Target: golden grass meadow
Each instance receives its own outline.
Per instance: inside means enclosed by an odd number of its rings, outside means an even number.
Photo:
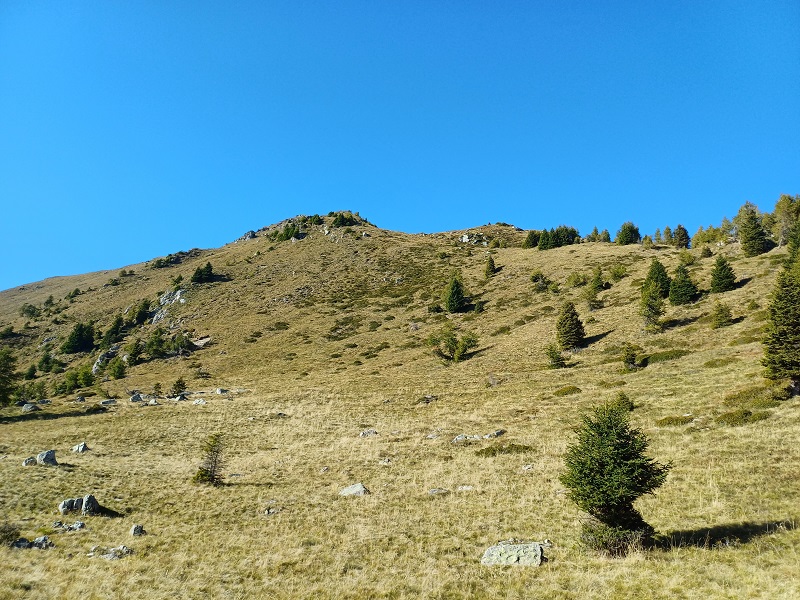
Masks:
[[[30,416],[13,406],[0,410],[0,521],[15,524],[26,538],[48,535],[54,546],[46,550],[0,548],[2,598],[688,598],[800,598],[800,405],[797,398],[765,402],[761,339],[770,295],[785,249],[745,259],[735,243],[712,249],[729,257],[740,284],[733,290],[667,309],[663,333],[644,333],[638,310],[640,285],[654,256],[672,273],[682,256],[675,247],[584,243],[543,251],[521,248],[526,232],[502,224],[431,235],[393,233],[363,222],[347,228],[308,227],[305,238],[276,242],[266,235],[283,224],[222,248],[192,251],[170,266],[130,265],[124,277],[113,271],[50,279],[0,293],[0,324],[17,332],[10,340],[21,371],[41,358],[46,338],[62,343],[76,322],[93,322],[101,332],[140,299],[157,300],[182,275],[185,303],[168,304],[165,320],[129,331],[127,340],[146,337],[155,327],[212,339],[202,350],[128,367],[126,376],[57,396]],[[580,545],[580,514],[558,479],[582,414],[622,391],[635,403],[630,420],[650,438],[649,456],[674,465],[664,485],[635,505],[660,534],[657,548],[608,559]],[[543,348],[554,339],[556,314],[564,301],[574,300],[586,329],[587,346],[569,356],[569,368],[548,370]],[[551,540],[546,563],[537,568],[481,566],[480,557],[487,546],[509,539]],[[480,342],[468,360],[448,364],[433,354],[425,340],[448,320],[477,334]],[[485,310],[452,315],[430,311],[454,269],[460,271],[468,293]],[[224,434],[224,486],[193,484],[205,441],[215,431]],[[91,493],[117,516],[61,516],[56,508],[61,500]],[[573,273],[589,274],[598,266],[611,286],[600,294],[602,307],[589,311]],[[182,377],[191,393],[186,401],[129,402],[130,391],[151,394],[156,383],[166,389]],[[690,249],[692,279],[707,291],[714,260]],[[764,409],[766,419],[730,426],[717,418],[738,408]],[[730,306],[735,322],[714,330],[708,319],[717,298]],[[624,343],[635,344],[647,367],[624,372],[620,354]],[[114,562],[90,555],[91,548],[122,545],[134,553]],[[59,467],[21,466],[26,457],[55,448]],[[95,353],[57,354],[67,370],[95,362]],[[193,270],[210,262],[219,277],[211,283],[189,284]],[[535,292],[530,275],[540,269],[559,289]],[[362,497],[341,497],[338,490],[361,481],[372,493]],[[457,434],[482,435],[504,428],[502,437],[453,444]],[[58,533],[51,524],[81,518],[86,529]],[[478,449],[517,444],[516,452],[479,456]],[[22,304],[44,307],[37,318],[19,315]],[[103,412],[86,411],[107,396],[118,400]],[[483,271],[490,252],[498,271],[488,279]],[[131,537],[132,524],[142,524],[148,535]],[[79,455],[69,450],[82,441],[92,450]],[[615,266],[627,274],[613,282],[608,275]],[[62,374],[44,374],[51,390]]]

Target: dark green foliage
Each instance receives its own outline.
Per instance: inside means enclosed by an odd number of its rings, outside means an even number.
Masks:
[[[609,403],[609,407],[613,409],[618,409],[626,412],[630,412],[634,410],[634,405],[631,399],[624,392],[619,391],[613,400]]]
[[[27,370],[23,373],[23,379],[28,380],[32,380],[36,378],[37,374],[37,370],[35,365],[30,365]]]
[[[158,327],[152,331],[144,345],[144,351],[148,354],[151,359],[162,358],[167,354],[167,341],[164,336],[164,330],[160,327]]]
[[[528,233],[523,244],[523,248],[533,248],[538,247],[540,236],[540,232],[535,230],[528,231]]]
[[[615,539],[624,536],[624,532],[640,533],[645,544],[654,532],[633,506],[634,501],[644,494],[651,494],[664,483],[671,464],[661,464],[645,455],[649,441],[643,432],[630,426],[628,412],[611,406],[600,406],[584,417],[582,424],[576,431],[578,438],[568,449],[565,461],[565,470],[558,479],[568,488],[570,498],[578,507],[596,520],[595,526],[588,524],[584,529],[584,536],[590,536],[598,523],[617,532]],[[593,545],[597,548],[609,550],[607,542]]]
[[[61,346],[62,353],[71,354],[81,352],[87,352],[93,350],[94,346],[94,336],[95,332],[93,324],[77,323],[74,327],[67,339]]]
[[[796,382],[800,381],[800,274],[800,270],[796,265],[793,269],[789,267],[784,268],[778,275],[768,308],[769,316],[766,333],[763,339],[764,355],[762,362],[765,368],[765,376],[771,379],[781,379],[788,378]]]
[[[688,270],[685,265],[681,264],[675,269],[675,275],[670,283],[669,292],[669,300],[672,305],[682,305],[687,304],[694,300],[697,294],[697,287],[691,279]]]
[[[709,246],[703,246],[700,253],[700,257],[703,258],[710,258],[714,254]]]
[[[743,252],[746,257],[750,257],[759,255],[769,250],[770,246],[766,232],[762,225],[761,218],[755,206],[747,202],[740,210],[736,218],[737,222],[737,231]]]
[[[550,231],[544,230],[540,233],[538,245],[538,250],[545,250],[550,249],[555,247],[551,238]]]
[[[718,255],[711,273],[711,285],[710,289],[711,293],[721,293],[735,289],[736,277],[730,264],[724,256]]]
[[[132,366],[137,364],[141,361],[141,357],[144,352],[144,346],[140,340],[136,339],[129,344],[125,346],[124,350],[128,355],[128,364]]]
[[[0,339],[9,339],[15,336],[16,335],[14,331],[13,326],[10,325],[0,330]]]
[[[599,292],[605,289],[606,285],[603,279],[602,271],[600,267],[596,267],[594,271],[592,277],[589,281],[585,291],[584,292],[584,297],[586,298],[588,306],[590,310],[596,310],[602,307],[602,301],[598,299]]]
[[[611,241],[610,232],[606,229],[604,229],[600,234],[598,240],[599,242],[610,243]]]
[[[106,373],[112,378],[116,380],[124,378],[126,375],[126,367],[124,361],[119,357],[115,357],[110,361],[106,367]]]
[[[671,281],[663,264],[657,259],[653,257],[647,275],[642,286],[642,288],[646,287],[649,283],[654,283],[657,288],[659,296],[666,299],[669,295]]]
[[[502,455],[519,454],[527,453],[533,451],[533,446],[513,443],[507,443],[487,447],[476,451],[475,456],[486,458]]]
[[[38,370],[44,373],[52,373],[50,372],[58,373],[62,372],[63,365],[57,360],[47,351],[46,351],[37,364]]]
[[[716,417],[716,422],[722,425],[733,426],[740,426],[760,421],[768,418],[770,413],[765,411],[752,411],[741,408],[734,411],[722,414]]]
[[[663,236],[664,242],[669,245],[672,245],[674,241],[672,229],[668,226],[667,225],[664,229]]]
[[[182,377],[180,377],[174,381],[168,393],[169,397],[176,397],[183,393],[187,390],[187,385],[185,381]]]
[[[100,348],[105,349],[109,348],[113,344],[121,341],[124,337],[124,321],[122,316],[117,316],[109,328],[104,334],[100,344]]]
[[[576,228],[563,225],[559,225],[556,229],[544,230],[539,234],[538,247],[541,251],[573,244],[579,241],[579,234]]]
[[[534,290],[538,292],[544,292],[548,290],[552,284],[552,281],[545,275],[540,271],[536,270],[531,276],[531,280],[534,285]]]
[[[639,368],[638,359],[638,355],[636,347],[627,342],[623,345],[622,352],[622,361],[624,370],[631,371],[635,370]]]
[[[20,384],[16,389],[14,393],[14,398],[18,401],[29,403],[33,403],[46,398],[48,394],[48,388],[46,382],[42,380],[39,381]]]
[[[660,320],[664,313],[664,303],[661,294],[659,285],[654,281],[646,284],[642,289],[640,304],[640,314],[644,321],[645,330],[652,332],[658,332],[662,330],[663,326]]]
[[[654,353],[650,355],[646,358],[646,364],[648,365],[678,359],[691,354],[691,351],[683,349],[677,348]]]
[[[15,372],[16,366],[16,358],[10,349],[6,347],[0,347],[0,406],[4,406],[10,402],[14,388],[14,382],[17,377]]]
[[[732,324],[733,322],[731,310],[727,304],[717,301],[712,309],[711,318],[711,325],[713,329],[724,327]]]
[[[144,324],[150,316],[150,300],[144,299],[134,305],[129,312],[130,315],[129,322],[132,326],[138,326]]]
[[[224,466],[223,453],[223,435],[220,433],[215,433],[210,436],[204,444],[202,449],[203,455],[202,462],[193,478],[193,482],[218,486],[222,485],[223,476],[222,471]]]
[[[359,220],[356,216],[351,213],[347,212],[339,212],[334,214],[335,215],[331,224],[331,227],[337,228],[338,227],[354,226],[359,224]]]
[[[34,319],[39,317],[41,313],[40,309],[37,307],[28,303],[24,303],[20,309],[20,314],[21,316]]]
[[[597,226],[594,226],[592,230],[589,234],[584,237],[584,241],[589,242],[595,242],[599,241],[600,234],[598,230]]]
[[[433,334],[427,340],[428,344],[433,347],[434,353],[441,358],[454,362],[458,362],[468,357],[468,352],[478,345],[478,337],[472,332],[466,332],[459,336],[452,323],[448,322],[440,331]]]
[[[562,350],[567,350],[579,347],[584,343],[585,334],[585,330],[576,310],[574,303],[570,302],[566,302],[562,307],[556,322],[556,338],[559,345]]]
[[[619,263],[612,266],[609,272],[612,280],[616,282],[622,279],[627,276],[627,269],[625,265]]]
[[[312,225],[322,225],[324,222],[323,218],[319,215],[317,214],[313,214],[309,219],[309,223]]]
[[[466,308],[468,301],[465,292],[463,284],[459,275],[455,272],[451,277],[450,281],[442,293],[442,306],[447,312],[454,313],[460,312]]]
[[[299,226],[291,222],[284,225],[283,229],[279,232],[274,233],[271,237],[275,241],[280,242],[289,240],[293,238],[298,238],[302,233]]]
[[[677,248],[688,248],[690,244],[690,238],[687,230],[679,223],[673,233],[673,240],[672,244]]]
[[[95,381],[94,375],[92,374],[90,366],[86,365],[85,366],[72,370],[66,372],[62,381],[56,385],[56,392],[63,395],[78,389],[92,386]]]
[[[545,347],[545,354],[548,361],[548,368],[552,369],[565,368],[567,365],[566,361],[558,345],[554,343],[552,343]]]
[[[197,284],[213,282],[214,278],[213,268],[210,262],[207,262],[205,266],[197,268],[193,274],[191,278],[191,283],[199,283]]]
[[[562,397],[576,394],[582,391],[579,387],[572,385],[568,385],[560,388],[554,391],[553,394],[556,396]]]
[[[486,279],[491,278],[495,274],[496,270],[496,266],[493,258],[490,254],[487,259],[484,274]]]
[[[615,238],[615,243],[619,245],[625,245],[637,243],[642,239],[638,228],[631,222],[627,222],[622,225]]]

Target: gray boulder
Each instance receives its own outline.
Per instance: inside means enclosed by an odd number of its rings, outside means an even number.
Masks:
[[[482,439],[480,435],[459,434],[453,438],[451,443],[456,444],[465,443]]]
[[[28,403],[27,403],[22,406],[22,412],[24,413],[28,413],[41,410],[36,404]]]
[[[344,488],[339,492],[339,496],[360,496],[369,495],[370,491],[360,482]]]
[[[481,564],[489,566],[538,566],[546,559],[543,555],[543,546],[536,542],[521,542],[510,540],[500,542],[496,545],[489,548],[485,551],[481,559]]]
[[[22,464],[24,466],[32,466],[37,464],[37,462],[36,457],[31,456],[25,459],[24,460]]]
[[[485,435],[484,434],[483,439],[491,439],[499,437],[505,434],[507,430],[503,429],[499,429]]]
[[[92,494],[88,494],[82,498],[82,510],[81,508],[82,515],[95,515],[101,513],[101,507],[99,503]]]
[[[134,394],[130,396],[130,402],[141,402],[144,400],[143,399],[140,393],[134,393]]]
[[[77,453],[84,453],[90,450],[90,449],[86,443],[87,442],[81,442],[81,443],[71,448],[72,452]]]
[[[144,529],[143,525],[139,524],[134,524],[136,525],[133,525],[130,531],[130,535],[135,536],[139,536],[146,535],[146,531]]]
[[[65,515],[71,512],[81,511],[83,504],[83,498],[70,498],[66,499],[59,503],[58,508],[60,514]]]
[[[377,436],[380,434],[374,429],[367,429],[360,432],[359,437],[363,438]]]
[[[98,403],[102,406],[108,406],[117,404],[117,401],[114,399],[104,399]]]
[[[108,560],[117,560],[129,555],[133,553],[133,550],[124,545],[120,545],[120,546],[113,548],[108,549],[105,553],[101,554],[101,558]]]
[[[58,463],[56,459],[56,454],[55,450],[48,450],[39,453],[36,458],[37,463],[41,465],[50,466],[58,466]]]

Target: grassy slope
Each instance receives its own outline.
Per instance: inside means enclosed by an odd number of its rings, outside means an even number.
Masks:
[[[101,384],[112,395],[186,377],[191,390],[238,389],[228,397],[206,394],[207,406],[184,403],[145,408],[123,401],[105,415],[77,416],[68,398],[56,398],[46,413],[65,415],[51,420],[16,420],[19,409],[1,410],[0,519],[16,522],[28,538],[48,529],[60,499],[91,492],[123,517],[87,519],[86,531],[52,535],[57,547],[45,552],[0,550],[6,575],[0,579],[0,597],[130,597],[164,598],[185,597],[518,597],[532,594],[559,598],[702,597],[797,597],[800,533],[771,525],[797,518],[800,415],[796,398],[769,409],[769,419],[740,427],[722,427],[713,418],[731,409],[728,393],[761,384],[759,333],[781,251],[745,260],[728,247],[736,274],[747,283],[723,296],[740,322],[714,331],[706,320],[715,298],[667,311],[671,326],[661,335],[643,335],[637,312],[638,286],[653,255],[673,269],[678,259],[675,250],[588,244],[542,252],[511,247],[492,250],[500,270],[489,282],[482,279],[486,249],[457,243],[458,233],[412,236],[363,226],[325,236],[319,229],[297,243],[257,239],[207,251],[181,265],[157,270],[138,265],[121,286],[101,287],[115,272],[56,279],[0,294],[0,321],[23,331],[22,302],[40,305],[51,293],[57,300],[76,287],[93,288],[57,316],[30,323],[27,346],[18,348],[23,368],[38,359],[37,343],[51,334],[63,339],[75,320],[96,319],[103,328],[132,302],[170,288],[170,277],[189,275],[208,260],[232,280],[188,288],[186,304],[170,306],[170,323],[214,338],[213,345],[188,357],[138,365],[124,379]],[[563,456],[581,412],[621,390],[634,400],[633,422],[651,436],[651,455],[675,465],[663,489],[638,503],[647,521],[682,545],[620,560],[603,559],[582,551],[577,542],[579,516],[558,482]],[[453,316],[458,325],[476,331],[482,341],[475,357],[450,367],[432,356],[423,341],[446,318],[429,312],[453,267],[462,270],[468,290],[487,303],[485,313]],[[541,348],[552,339],[556,310],[565,299],[575,299],[592,342],[566,370],[545,370]],[[486,546],[510,537],[553,540],[549,563],[537,570],[485,569],[477,562]],[[215,430],[227,435],[228,487],[209,489],[190,484],[204,439]],[[605,307],[589,314],[577,290],[563,285],[570,272],[627,264],[629,275],[601,294]],[[627,341],[641,345],[644,355],[680,348],[689,353],[632,373],[620,373],[619,346]],[[131,545],[136,554],[114,564],[85,556],[92,545]],[[54,469],[20,467],[23,457],[54,447],[64,466]],[[481,459],[474,451],[502,441],[530,445],[530,452]],[[459,447],[449,442],[458,433],[485,433],[507,428],[505,438]],[[560,294],[532,292],[528,276],[537,268],[562,285]],[[374,492],[365,498],[338,498],[337,490],[359,480]],[[507,227],[483,227],[483,232],[520,244],[524,234]],[[694,264],[692,277],[707,289],[713,258]],[[658,427],[659,418],[691,413],[695,421],[679,427]],[[133,539],[127,533],[133,523],[143,523],[150,535]],[[93,451],[73,456],[68,448],[85,439]],[[553,392],[572,384],[582,392],[562,398]],[[358,438],[368,426],[381,432],[378,437]],[[431,497],[428,489],[451,489],[449,496]],[[417,401],[427,393],[439,397],[429,405]],[[194,379],[199,367],[211,374],[211,379]],[[281,510],[270,517],[263,514],[269,505]]]

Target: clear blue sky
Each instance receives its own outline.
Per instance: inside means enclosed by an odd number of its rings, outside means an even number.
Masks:
[[[781,193],[800,194],[800,4],[797,0],[650,2],[520,1],[241,1],[1,0],[0,5],[0,290],[51,276],[122,267],[190,247],[215,247],[289,216],[351,208],[383,228],[412,232],[452,230],[503,220],[528,229],[570,224],[587,234],[594,225],[614,231],[630,219],[645,233],[682,222],[690,231],[731,216],[748,200],[769,211]]]

